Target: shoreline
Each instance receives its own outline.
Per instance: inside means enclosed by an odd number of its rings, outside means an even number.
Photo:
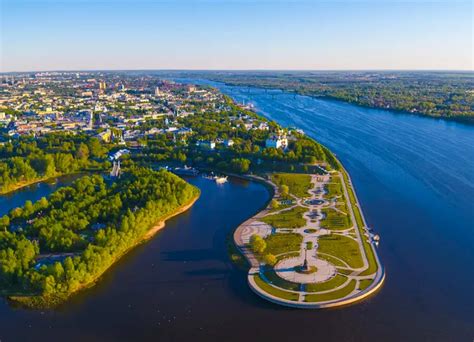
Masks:
[[[441,116],[434,116],[417,112],[411,112],[404,110],[391,108],[377,107],[366,105],[351,101],[349,101],[330,96],[324,95],[312,95],[301,93],[296,90],[290,90],[277,87],[268,87],[252,85],[240,85],[227,82],[205,79],[217,83],[221,83],[227,86],[236,87],[241,87],[254,88],[264,90],[277,90],[291,95],[306,96],[310,98],[323,100],[328,101],[332,101],[341,103],[354,105],[363,108],[377,110],[384,110],[397,115],[401,114],[404,115],[439,120],[447,122],[453,122],[463,124],[470,126],[474,125],[474,117],[453,116],[455,117]]]
[[[18,183],[7,191],[1,191],[0,194],[1,196],[8,195],[23,188],[39,183],[43,182],[47,182],[49,180],[64,176],[71,175],[75,174],[76,173],[67,173],[63,174],[59,174],[49,177],[44,177],[28,182],[21,182],[19,185]]]
[[[166,221],[190,209],[200,197],[200,190],[198,194],[185,204],[179,207],[174,211],[166,215],[162,218],[153,226],[140,238],[135,243],[131,245],[125,250],[114,258],[113,261],[97,274],[92,280],[87,283],[79,285],[75,290],[62,296],[49,297],[48,299],[55,299],[53,303],[49,303],[46,297],[34,295],[30,296],[19,296],[3,294],[8,300],[27,308],[40,309],[52,309],[64,303],[72,296],[79,292],[95,286],[103,275],[123,257],[139,245],[146,242],[156,235],[160,230],[166,227]]]
[[[4,192],[0,192],[0,196],[7,196],[11,194],[12,193],[27,187],[33,185],[44,182],[46,183],[47,182],[54,179],[70,176],[82,174],[86,174],[95,172],[99,172],[104,171],[99,169],[97,170],[92,169],[90,170],[78,170],[73,172],[67,173],[59,173],[53,176],[47,177],[43,177],[33,181],[25,183],[21,183],[21,185],[17,184],[15,187]]]

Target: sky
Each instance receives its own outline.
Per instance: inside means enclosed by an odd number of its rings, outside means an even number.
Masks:
[[[332,1],[312,0],[177,0],[171,1],[137,0],[1,0],[0,31],[0,72],[58,70],[206,69],[245,70],[261,69],[278,70],[361,70],[373,69],[473,70],[474,56],[473,32],[474,10],[473,1],[441,0],[435,2],[423,0],[406,1],[374,0],[361,1],[353,0]]]

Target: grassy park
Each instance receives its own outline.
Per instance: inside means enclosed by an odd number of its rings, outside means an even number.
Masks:
[[[332,230],[345,230],[350,228],[352,224],[350,217],[345,213],[339,211],[332,208],[326,208],[322,209],[324,217],[321,221],[322,227]]]
[[[283,196],[291,197],[294,201],[294,206],[284,209],[272,208],[258,218],[258,222],[267,223],[267,232],[263,237],[251,236],[259,243],[252,247],[260,263],[260,275],[254,276],[254,283],[259,290],[284,300],[306,303],[333,302],[366,290],[373,284],[377,265],[374,249],[365,236],[365,225],[352,188],[345,172],[335,172],[330,175],[284,174],[272,174],[271,179],[279,188]],[[308,264],[307,268],[302,268],[303,261]],[[365,276],[361,279],[356,277]]]
[[[267,223],[276,228],[297,228],[302,227],[306,224],[306,220],[303,217],[303,215],[308,209],[298,206],[292,209],[284,210],[276,214],[271,215],[267,216],[262,219],[263,222]]]
[[[308,197],[308,192],[311,187],[311,179],[310,175],[304,174],[299,174],[282,173],[278,174],[272,174],[271,180],[280,188],[281,193],[283,184],[288,187],[289,193],[297,197],[302,198]]]
[[[303,240],[302,236],[299,234],[287,233],[289,234],[273,234],[264,239],[267,246],[265,251],[274,255],[282,254],[283,253],[299,251],[300,250],[300,246]]]
[[[363,260],[362,262],[361,252],[358,245],[356,241],[351,238],[341,235],[332,234],[323,236],[318,240],[319,246],[318,252],[329,254],[336,256],[345,262],[350,266],[354,268],[358,268],[363,266]]]

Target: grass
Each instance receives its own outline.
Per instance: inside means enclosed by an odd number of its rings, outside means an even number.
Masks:
[[[277,259],[277,261],[281,261],[281,260],[293,257],[296,257],[300,255],[300,252],[292,252],[290,253],[278,256]]]
[[[330,199],[328,198],[339,197],[344,197],[343,189],[341,180],[339,176],[332,175],[330,180],[328,184],[326,184],[325,189],[327,193],[326,193],[324,197]]]
[[[317,292],[329,290],[337,287],[342,285],[343,284],[347,281],[347,277],[338,274],[326,282],[319,283],[315,283],[307,284],[306,287],[306,291],[309,292]]]
[[[349,197],[356,221],[359,228],[359,231],[362,237],[363,247],[368,260],[369,266],[365,271],[359,275],[368,275],[372,274],[376,272],[378,267],[372,247],[366,240],[364,236],[364,229],[363,231],[364,224],[362,218],[361,212],[356,204],[355,194],[351,186],[350,186],[347,174],[342,170],[343,177],[348,191]]]
[[[272,181],[279,187],[281,192],[281,185],[287,185],[289,189],[289,193],[294,195],[300,198],[309,197],[308,191],[312,188],[311,180],[311,176],[304,174],[280,173],[271,175]]]
[[[359,281],[359,290],[365,290],[369,285],[373,283],[374,280],[372,279],[364,279]]]
[[[331,230],[343,230],[347,229],[351,227],[351,220],[349,216],[330,208],[325,208],[321,210],[325,217],[321,221],[322,227]]]
[[[322,254],[317,253],[318,257],[319,258],[325,260],[336,266],[347,267],[347,265],[346,265],[335,257],[330,255]]]
[[[271,207],[269,211],[270,212],[275,212],[280,210],[287,209],[295,205],[295,203],[289,204],[281,204],[280,201],[277,200],[279,203],[278,207],[276,208]]]
[[[268,267],[266,267],[263,273],[266,279],[272,284],[281,288],[289,290],[298,291],[300,290],[300,285],[301,284],[288,281],[278,276],[273,268]]]
[[[305,208],[299,206],[292,209],[286,210],[279,213],[266,216],[260,219],[262,221],[276,228],[297,228],[302,227],[306,224],[306,220],[303,218],[303,214],[308,210]]]
[[[267,283],[257,274],[258,275],[254,275],[254,279],[258,287],[260,288],[264,291],[270,294],[279,298],[288,299],[286,300],[296,301],[299,299],[299,295],[295,293],[293,293],[278,289],[272,286]]]
[[[319,247],[319,252],[328,254],[336,256],[345,262],[350,266],[354,268],[358,268],[363,266],[363,261],[359,247],[358,243],[354,240],[348,237],[343,236],[341,235],[331,234],[329,235],[321,236],[318,241]]]
[[[354,272],[353,270],[343,269],[337,269],[338,271],[338,273],[346,275],[349,275],[353,273]]]
[[[311,294],[306,296],[305,299],[306,302],[320,302],[333,300],[337,299],[342,298],[348,295],[355,289],[356,281],[357,280],[351,280],[346,286],[338,290],[326,293],[318,294]]]
[[[293,233],[278,233],[274,234],[268,236],[265,240],[267,245],[265,253],[270,253],[276,255],[283,253],[300,251],[301,244],[304,238],[299,234]]]

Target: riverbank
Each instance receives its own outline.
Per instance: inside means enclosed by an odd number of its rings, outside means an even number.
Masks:
[[[396,114],[410,115],[419,117],[443,120],[448,121],[462,123],[468,125],[474,125],[474,116],[462,116],[458,115],[454,116],[440,116],[432,115],[420,112],[412,112],[405,110],[393,108],[388,108],[381,106],[373,106],[336,97],[336,96],[312,94],[307,93],[297,90],[291,89],[287,89],[280,87],[276,87],[262,85],[233,83],[228,81],[214,80],[210,78],[208,79],[213,82],[218,82],[231,87],[245,87],[265,90],[276,90],[294,95],[307,96],[316,99],[320,99],[350,104],[363,108],[383,110]]]
[[[136,247],[152,238],[157,233],[166,226],[166,221],[190,209],[200,196],[200,191],[198,191],[196,195],[187,202],[164,216],[144,234],[125,250],[112,258],[110,262],[108,263],[87,282],[79,285],[71,292],[51,295],[35,295],[27,296],[9,295],[6,293],[2,293],[15,305],[19,305],[23,307],[37,309],[49,309],[57,307],[67,301],[70,297],[83,290],[93,287],[100,279],[104,273],[129,252]]]
[[[7,195],[11,193],[21,189],[25,187],[33,185],[38,183],[45,182],[49,181],[58,177],[59,177],[76,174],[77,173],[69,173],[63,174],[59,173],[52,176],[46,177],[42,177],[34,180],[21,182],[15,184],[9,187],[5,190],[0,191],[0,195]]]
[[[85,170],[80,170],[68,173],[57,173],[53,176],[43,177],[33,180],[25,182],[18,183],[4,191],[0,191],[0,196],[8,195],[14,192],[22,189],[29,186],[44,182],[49,182],[55,179],[62,177],[71,176],[89,173],[97,172],[101,172],[106,171],[101,169],[83,169]]]

